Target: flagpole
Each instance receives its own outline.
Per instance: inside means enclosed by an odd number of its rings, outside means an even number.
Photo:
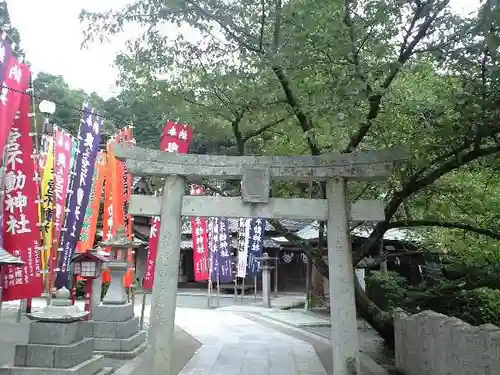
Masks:
[[[209,257],[207,257],[209,274],[208,277],[208,282],[207,299],[207,303],[209,310],[211,307],[211,293],[212,283],[211,278],[212,274],[211,259],[211,253],[209,250]]]

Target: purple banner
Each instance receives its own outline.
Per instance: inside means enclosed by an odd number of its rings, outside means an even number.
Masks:
[[[264,235],[266,222],[259,218],[251,219],[250,222],[248,245],[247,276],[252,277],[257,276],[261,273],[260,265],[260,261],[256,258],[262,257]]]
[[[219,269],[219,283],[232,283],[234,279],[233,265],[232,252],[232,239],[228,220],[223,218],[219,219],[219,241],[218,245],[219,251],[218,261]]]
[[[67,209],[67,214],[64,227],[61,238],[61,248],[58,250],[62,251],[59,262],[59,268],[56,280],[56,287],[59,288],[66,285],[68,281],[68,274],[70,270],[70,262],[73,256],[82,227],[86,208],[89,202],[90,195],[92,184],[93,172],[100,142],[100,130],[102,126],[103,120],[93,113],[91,106],[85,101],[83,108],[83,117],[81,121],[78,139],[79,139],[75,165],[75,173],[69,194]]]
[[[210,271],[212,281],[216,282],[218,277],[219,271],[219,218],[215,217],[208,217],[208,248],[210,256],[210,262],[211,266]]]

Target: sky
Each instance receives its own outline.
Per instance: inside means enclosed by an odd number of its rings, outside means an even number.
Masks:
[[[105,11],[111,8],[120,8],[133,0],[7,0],[12,25],[19,30],[21,37],[21,44],[35,73],[42,71],[57,75],[62,75],[70,87],[88,92],[96,92],[106,99],[118,93],[115,83],[118,74],[117,70],[113,65],[114,57],[124,48],[128,35],[120,35],[115,37],[108,43],[103,44],[95,43],[83,50],[80,48],[83,37],[82,30],[78,17],[82,8],[92,11]],[[476,9],[480,0],[451,0],[456,13],[466,14]]]

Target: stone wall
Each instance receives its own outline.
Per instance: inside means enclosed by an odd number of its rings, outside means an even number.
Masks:
[[[396,366],[404,375],[487,375],[500,374],[500,328],[490,324],[479,326],[472,326],[459,319],[430,311],[426,311],[413,315],[408,315],[401,310],[395,310],[395,342]]]

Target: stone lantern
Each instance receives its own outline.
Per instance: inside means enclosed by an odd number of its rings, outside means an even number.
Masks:
[[[264,252],[262,257],[256,259],[260,261],[260,267],[262,271],[262,287],[263,299],[264,307],[271,308],[271,270],[275,268],[274,264],[278,258],[273,257],[269,257],[268,252]]]
[[[118,228],[115,235],[107,241],[100,242],[99,246],[111,248],[111,259],[105,264],[111,275],[111,282],[102,303],[94,307],[92,313],[92,321],[95,353],[100,354],[106,357],[124,359],[133,358],[146,348],[146,332],[139,329],[139,319],[134,316],[133,305],[128,300],[122,280],[128,266],[125,258],[127,249],[135,249],[140,245],[128,239],[123,228]]]
[[[126,259],[126,253],[128,249],[137,249],[139,245],[128,239],[125,233],[125,229],[122,227],[118,227],[114,235],[108,240],[101,242],[99,245],[103,247],[107,247],[111,248],[111,258],[107,265],[111,278],[111,282],[102,303],[104,304],[117,305],[125,304],[128,300],[126,291],[123,285],[122,281],[128,266]]]

